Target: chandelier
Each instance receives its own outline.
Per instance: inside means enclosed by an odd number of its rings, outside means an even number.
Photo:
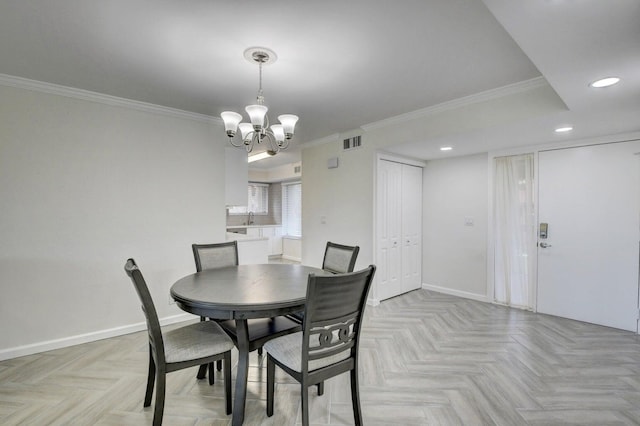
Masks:
[[[275,62],[277,58],[276,54],[272,50],[261,47],[253,47],[244,50],[244,56],[248,61],[257,63],[259,67],[259,88],[257,96],[257,103],[244,107],[252,123],[241,123],[242,115],[232,111],[221,112],[221,117],[224,122],[225,130],[230,139],[231,144],[236,147],[244,147],[249,154],[257,144],[264,142],[266,146],[266,152],[270,155],[275,155],[281,150],[286,149],[294,134],[294,128],[299,116],[288,114],[278,116],[279,124],[269,124],[269,119],[267,115],[268,107],[264,105],[264,99],[262,85],[262,66]],[[238,129],[240,129],[241,141],[234,140]]]

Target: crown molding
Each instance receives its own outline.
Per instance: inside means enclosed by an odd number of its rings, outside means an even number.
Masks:
[[[542,77],[538,77],[520,82],[478,93],[414,111],[385,119],[361,126],[365,131],[369,131],[418,119],[455,109],[495,99],[528,91],[538,88],[548,86],[547,81]]]
[[[3,74],[0,74],[0,85],[56,95],[114,106],[126,108],[156,114],[181,118],[204,122],[223,122],[220,118],[173,108],[158,105],[104,94],[60,85]]]

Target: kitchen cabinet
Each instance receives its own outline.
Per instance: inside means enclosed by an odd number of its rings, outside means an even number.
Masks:
[[[268,240],[265,238],[248,236],[248,235],[227,232],[226,237],[226,241],[237,241],[238,249],[239,265],[250,264],[263,264],[268,263]]]
[[[282,227],[264,227],[263,230],[263,236],[268,237],[269,241],[269,255],[282,255]]]
[[[268,238],[268,255],[282,255],[282,226],[248,226],[246,229],[246,235],[254,237],[264,237]]]

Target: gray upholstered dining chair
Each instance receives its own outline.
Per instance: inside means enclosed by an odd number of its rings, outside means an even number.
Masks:
[[[359,246],[351,246],[339,244],[327,241],[323,260],[322,269],[335,274],[353,272],[359,251]],[[297,323],[302,324],[304,320],[304,311],[291,313],[288,317]],[[317,383],[318,395],[322,395],[324,392],[324,382]]]
[[[192,244],[192,248],[197,272],[208,269],[214,269],[231,266],[238,266],[238,256],[237,241],[224,242],[226,243],[204,244]]]
[[[249,341],[249,351],[253,351],[257,349],[259,354],[262,355],[262,348],[265,342],[271,339],[301,330],[300,324],[285,316],[279,316],[272,318],[267,318],[251,319],[247,321]],[[193,244],[192,247],[197,271],[200,271],[238,265],[238,254],[237,241],[209,244]],[[215,320],[233,340],[237,345],[237,333],[235,320]],[[206,371],[206,365],[202,365],[198,374],[198,378],[203,378]],[[212,375],[210,367],[210,377]],[[217,368],[220,369],[220,363]]]
[[[335,274],[353,272],[359,251],[359,246],[350,246],[333,243],[329,241],[326,245],[323,261],[322,269]],[[290,314],[289,318],[301,324],[302,324],[304,317],[304,312],[302,311]]]
[[[133,259],[128,259],[125,265],[125,271],[132,281],[141,302],[147,324],[149,339],[149,365],[146,392],[143,407],[150,406],[155,384],[156,397],[154,410],[153,425],[161,425],[163,417],[166,385],[166,374],[183,369],[204,364],[210,364],[221,359],[224,363],[224,378],[226,409],[227,414],[231,414],[231,350],[234,346],[233,342],[217,323],[208,321],[192,324],[162,332],[155,307],[144,277]]]
[[[272,417],[274,408],[275,366],[278,366],[300,383],[301,388],[302,421],[305,426],[309,424],[309,408],[308,387],[319,384],[332,377],[350,371],[352,405],[356,425],[362,425],[362,417],[359,396],[358,373],[358,352],[364,310],[368,294],[376,268],[373,264],[367,268],[357,272],[325,276],[310,275],[308,281],[303,331],[273,339],[265,344],[267,355],[267,415]]]
[[[335,273],[342,273],[353,272],[359,251],[359,246],[350,246],[327,242],[324,255],[322,269],[328,271]]]

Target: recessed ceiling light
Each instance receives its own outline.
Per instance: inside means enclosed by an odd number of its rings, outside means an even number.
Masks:
[[[600,79],[590,83],[590,87],[597,88],[602,88],[611,86],[617,84],[620,80],[620,78],[616,77],[608,77],[606,78]]]
[[[573,130],[573,127],[569,126],[562,126],[564,127],[559,127],[555,129],[555,132],[558,133],[563,133],[568,132]]]
[[[439,148],[441,149],[439,150],[444,151],[451,151],[453,148],[450,146],[444,146]]]

